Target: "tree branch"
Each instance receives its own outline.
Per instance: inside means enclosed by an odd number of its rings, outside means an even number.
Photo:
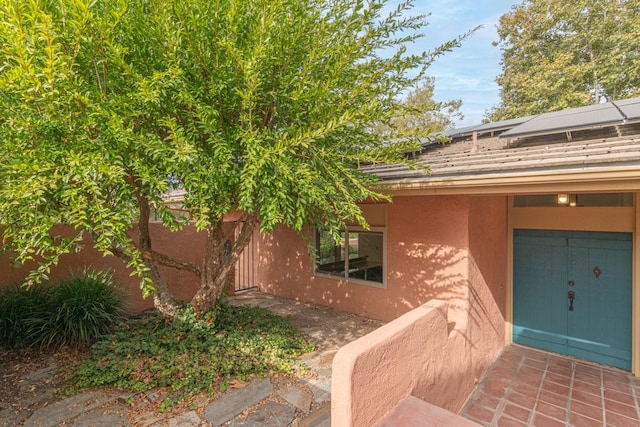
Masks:
[[[179,260],[158,252],[154,251],[141,251],[143,259],[152,261],[164,266],[175,268],[181,270],[190,272],[198,276],[202,273],[200,267],[193,263]]]
[[[201,274],[201,270],[199,266],[195,264],[170,257],[164,254],[154,251],[139,250],[143,259],[155,262],[161,265],[181,270],[190,272],[198,276]],[[126,261],[130,261],[131,257],[125,253],[121,247],[112,246],[112,251],[114,255]]]
[[[253,233],[258,220],[256,216],[247,214],[243,215],[242,228],[234,243],[231,251],[224,263],[217,265],[213,273],[213,277],[217,277],[220,276],[225,277],[228,272],[233,268],[240,255],[247,245]],[[242,222],[238,221],[238,225]]]

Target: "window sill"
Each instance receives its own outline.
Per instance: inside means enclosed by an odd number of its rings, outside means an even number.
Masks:
[[[348,283],[381,289],[386,289],[386,281],[384,278],[382,283],[353,278],[347,278],[343,276],[333,275],[332,274],[315,271],[314,274],[315,277],[331,279]]]

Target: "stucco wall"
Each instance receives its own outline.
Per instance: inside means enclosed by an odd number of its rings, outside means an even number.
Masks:
[[[76,254],[63,255],[58,266],[53,267],[49,280],[53,283],[68,275],[70,271],[80,271],[85,267],[92,267],[99,270],[113,270],[116,281],[122,285],[126,294],[128,310],[132,312],[138,312],[153,307],[153,302],[151,298],[143,299],[139,284],[139,278],[130,276],[131,270],[127,268],[123,261],[115,257],[104,257],[93,248],[90,238],[83,241],[84,249]],[[153,246],[155,250],[194,263],[201,264],[205,238],[204,233],[198,233],[194,226],[189,226],[179,232],[173,233],[156,223],[150,225]],[[175,296],[183,300],[189,300],[194,295],[199,283],[199,278],[190,273],[173,269],[161,267],[161,272]],[[27,265],[21,269],[16,269],[11,266],[10,255],[6,255],[0,259],[0,287],[15,284],[22,284],[29,269],[33,265]],[[131,235],[136,236],[136,230],[132,228]],[[54,232],[65,232],[60,228]]]
[[[508,257],[507,251],[508,225],[507,213],[508,209],[506,197],[494,196],[496,197],[470,197],[469,246],[473,264],[471,269],[477,275],[479,282],[485,284],[497,306],[504,317],[505,311],[505,296],[507,263]]]
[[[430,329],[433,318],[417,334],[431,341],[423,349],[419,365],[412,366],[401,345],[393,352],[384,353],[384,365],[395,375],[412,375],[411,394],[428,402],[455,412],[460,409],[478,380],[490,365],[504,344],[504,326],[507,249],[507,197],[455,196],[408,196],[396,198],[386,207],[387,289],[377,288],[314,275],[312,263],[305,245],[292,231],[282,229],[273,234],[259,238],[260,265],[258,281],[263,291],[299,300],[328,305],[357,314],[390,321],[432,300],[444,301],[445,328]],[[354,366],[348,377],[338,381],[354,382],[349,388],[354,393],[368,394],[373,386],[365,383],[369,367],[365,363]],[[422,365],[431,367],[428,374],[421,374]],[[410,373],[396,369],[403,365]]]
[[[466,376],[467,367],[473,363],[465,349],[466,343],[457,330],[449,330],[448,307],[444,301],[432,300],[365,336],[341,348],[333,359],[332,386],[332,425],[355,427],[366,427],[374,425],[407,396],[414,396],[442,408],[457,412],[466,400],[466,396],[458,390],[469,382]]]
[[[292,231],[282,228],[271,234],[258,237],[258,283],[263,291],[293,299],[328,305],[357,314],[388,321],[434,298],[446,301],[452,311],[450,318],[462,327],[466,324],[469,310],[469,284],[487,287],[490,295],[494,298],[493,306],[486,309],[504,313],[504,297],[499,286],[505,286],[506,256],[496,256],[496,262],[492,261],[493,255],[506,254],[506,197],[430,196],[407,197],[395,197],[386,209],[387,289],[378,288],[315,275],[306,244]]]
[[[500,344],[505,342],[505,326],[507,274],[507,241],[508,237],[507,202],[506,197],[470,197],[469,226],[469,281],[472,285],[470,289],[469,302],[467,337],[474,343],[497,340]],[[473,366],[473,376],[479,378],[493,361],[495,356],[493,352],[475,351],[471,348],[475,362]],[[496,343],[485,342],[480,348],[491,348]]]

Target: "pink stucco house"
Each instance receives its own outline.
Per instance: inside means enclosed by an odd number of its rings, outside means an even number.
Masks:
[[[411,154],[431,169],[431,174],[393,165],[364,167],[367,172],[377,175],[393,198],[391,203],[362,205],[371,229],[348,227],[344,234],[344,248],[335,248],[315,230],[319,260],[315,267],[303,240],[285,228],[257,239],[258,259],[256,282],[263,291],[290,298],[322,304],[387,321],[398,319],[372,336],[340,351],[334,362],[333,421],[349,419],[353,425],[371,425],[408,394],[457,413],[478,380],[504,346],[513,342],[610,365],[640,374],[640,305],[639,246],[640,208],[640,98],[636,98],[450,131],[451,144],[427,144],[421,152]]]
[[[341,349],[335,358],[332,391],[332,415],[335,425],[373,425],[402,399],[410,395],[457,413],[479,380],[504,347],[513,342],[615,366],[640,376],[640,208],[640,98],[636,98],[450,131],[450,144],[425,144],[422,151],[408,154],[430,167],[431,173],[399,166],[364,166],[364,170],[381,178],[381,186],[393,196],[391,203],[363,203],[361,207],[370,226],[366,231],[354,225],[343,231],[344,246],[336,246],[318,230],[308,230],[317,245],[318,260],[313,260],[305,241],[284,227],[268,235],[256,234],[235,274],[238,281],[282,297],[325,305],[389,322],[384,328]],[[203,238],[190,227],[177,235],[155,228],[154,243],[159,250],[198,260]],[[81,257],[67,257],[59,271],[66,272],[71,264],[110,264],[122,282],[135,284],[117,260],[107,260],[88,250]],[[195,278],[185,273],[166,270],[167,278],[186,297],[194,291]],[[131,285],[130,300],[135,309],[151,303],[140,300],[138,288]],[[20,273],[2,267],[2,274],[17,281]]]

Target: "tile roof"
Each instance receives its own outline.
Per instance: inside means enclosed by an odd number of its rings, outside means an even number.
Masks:
[[[452,142],[444,144],[425,144],[422,152],[414,157],[418,165],[429,168],[429,173],[422,169],[413,169],[403,165],[366,165],[361,170],[377,176],[387,183],[465,179],[469,178],[496,177],[506,178],[526,174],[561,172],[574,173],[598,169],[599,171],[620,169],[637,170],[640,180],[640,97],[624,100],[480,125],[445,132]],[[473,143],[474,133],[477,139]]]
[[[429,167],[430,174],[404,166],[394,165],[371,165],[363,167],[362,170],[375,175],[387,181],[422,178],[427,179],[442,177],[455,178],[493,174],[507,175],[524,171],[538,171],[578,169],[617,165],[637,165],[640,174],[640,140],[627,137],[607,140],[576,141],[545,144],[520,144],[510,146],[506,140],[495,137],[478,140],[475,151],[471,141],[454,142],[432,147],[426,150],[416,159],[419,165]]]

